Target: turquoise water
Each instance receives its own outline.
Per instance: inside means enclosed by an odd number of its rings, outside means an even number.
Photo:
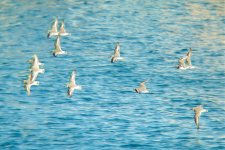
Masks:
[[[225,149],[225,66],[224,62],[225,46],[225,2],[221,0],[180,1],[176,0],[167,1],[163,0],[156,1],[140,0],[103,1],[99,0],[78,2],[73,0],[59,1],[47,0],[32,1],[26,0],[1,0],[0,5],[0,97],[0,149],[86,149],[141,149]],[[54,58],[51,53],[55,38],[47,39],[47,32],[50,28],[52,20],[58,15],[59,22],[64,19],[66,28],[72,35],[61,39],[62,49],[70,54]],[[27,61],[36,53],[44,64],[45,73],[39,75],[38,80],[41,85],[32,87],[31,96],[27,96],[23,86],[23,81],[27,78],[29,66]],[[192,63],[197,68],[189,70],[176,70],[177,60],[187,52],[191,46],[193,50]],[[68,98],[66,84],[69,80],[69,77],[73,69],[77,69],[77,83],[83,87],[83,91],[75,91],[72,98]],[[201,104],[210,112],[202,114],[200,121],[200,130],[196,129],[193,118],[194,113],[189,109]],[[109,58],[117,41],[121,43],[121,54],[126,60],[111,65]],[[151,79],[147,86],[151,90],[151,94],[137,94],[132,90],[140,84],[138,83],[146,79]]]

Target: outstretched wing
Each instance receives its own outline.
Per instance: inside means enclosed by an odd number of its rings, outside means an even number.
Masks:
[[[55,43],[55,51],[57,52],[61,52],[62,51],[60,41],[60,36],[57,36]]]
[[[76,71],[73,71],[70,78],[70,82],[73,82],[71,83],[76,84],[75,79],[76,75]]]
[[[199,118],[198,114],[195,114],[194,119],[195,123],[197,127],[198,129],[199,127]]]
[[[62,21],[60,28],[60,33],[66,33],[64,21]]]
[[[192,49],[190,48],[187,54],[187,57],[191,57],[192,51]]]
[[[68,91],[67,92],[69,97],[71,97],[74,91],[74,88],[72,88],[68,87]]]
[[[57,30],[58,24],[58,19],[56,18],[52,25],[52,27],[51,32],[55,33],[58,32],[58,28]]]
[[[118,42],[117,44],[114,51],[114,57],[120,57],[120,46]]]

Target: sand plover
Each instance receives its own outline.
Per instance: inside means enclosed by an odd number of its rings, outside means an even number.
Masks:
[[[54,22],[53,22],[51,30],[48,31],[48,33],[47,37],[50,38],[52,36],[57,36],[59,32],[58,31],[58,18],[55,18]]]
[[[146,81],[141,82],[139,86],[139,87],[134,89],[135,91],[136,92],[140,94],[141,93],[149,93],[149,91],[148,91],[146,86],[145,83],[149,81],[148,80],[144,80]]]
[[[82,87],[76,84],[76,79],[75,81],[76,75],[76,71],[73,71],[71,75],[69,83],[67,85],[68,89],[68,93],[67,91],[69,97],[71,97],[72,96],[75,89],[77,90],[81,90],[82,88]]]
[[[65,54],[67,54],[67,52],[62,50],[60,42],[60,36],[57,36],[54,46],[55,48],[53,51],[53,56],[57,57],[56,56],[58,55]]]
[[[37,55],[35,54],[34,54],[32,59],[27,62],[31,63],[33,65],[34,64],[38,64],[40,66],[44,66],[44,64],[40,62]]]
[[[200,106],[194,107],[190,110],[193,110],[195,112],[194,119],[195,123],[197,127],[198,130],[199,128],[199,120],[202,112],[208,112],[208,110],[202,108],[204,107],[202,105],[198,105]]]
[[[117,42],[114,52],[114,53],[111,57],[111,63],[113,63],[119,60],[124,60],[124,58],[122,57],[120,57],[120,46],[119,42]]]

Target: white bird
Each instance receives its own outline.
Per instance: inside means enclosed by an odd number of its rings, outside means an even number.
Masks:
[[[124,58],[122,57],[120,57],[120,46],[118,41],[114,50],[114,53],[111,57],[111,63],[113,63],[117,61],[118,60],[124,60]]]
[[[60,37],[61,36],[67,36],[71,34],[69,33],[65,30],[65,25],[63,20],[61,23],[60,29],[59,32]]]
[[[58,29],[58,20],[59,19],[55,18],[54,22],[53,22],[51,30],[48,31],[48,33],[47,37],[50,38],[52,36],[57,36],[59,34]]]
[[[35,54],[34,54],[32,59],[27,62],[31,63],[33,65],[34,64],[38,64],[39,66],[43,66],[44,64],[40,62],[37,55]]]
[[[24,80],[24,87],[26,91],[28,96],[30,95],[30,92],[31,86],[35,85],[39,85],[39,82],[37,81],[32,81],[31,78],[32,80],[32,75],[30,74],[29,73],[28,78],[27,80]]]
[[[45,71],[45,69],[41,69],[39,65],[40,65],[40,63],[36,57],[33,61],[30,71],[31,71],[31,76],[32,74],[31,78],[32,76],[31,81],[34,82],[37,78],[39,73],[44,73]]]
[[[69,97],[71,97],[75,89],[77,90],[81,90],[82,88],[82,87],[76,84],[76,79],[75,81],[76,75],[76,71],[73,71],[71,75],[69,83],[67,85],[68,89],[68,93],[67,91]]]
[[[140,83],[139,87],[134,89],[136,92],[140,94],[141,93],[149,93],[149,91],[148,91],[146,86],[145,83],[149,81],[147,80],[144,81]]]
[[[208,112],[208,110],[204,109],[203,109],[202,105],[198,105],[200,106],[194,107],[191,109],[195,112],[194,119],[195,123],[197,127],[198,130],[199,128],[199,120],[202,112]]]
[[[60,42],[60,36],[57,36],[57,38],[54,45],[55,49],[53,51],[53,56],[57,57],[56,56],[58,55],[65,54],[67,54],[67,52],[62,50]]]

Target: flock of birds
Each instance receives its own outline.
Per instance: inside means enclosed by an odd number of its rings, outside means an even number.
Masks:
[[[61,22],[60,28],[58,31],[58,18],[55,18],[55,19],[52,25],[51,30],[48,31],[47,37],[50,38],[56,36],[55,44],[54,45],[55,49],[51,52],[55,58],[58,55],[67,54],[67,52],[62,50],[61,46],[60,41],[61,36],[65,36],[72,35],[66,31],[64,21]],[[44,65],[44,64],[40,62],[37,55],[35,54],[32,59],[28,61],[31,65],[30,69],[30,73],[27,80],[24,80],[24,86],[28,96],[30,96],[31,92],[31,86],[35,85],[39,85],[39,81],[36,81],[37,77],[38,77],[39,73],[43,73],[46,71],[44,70],[39,67]],[[192,50],[191,47],[185,57],[181,57],[178,61],[178,64],[177,69],[185,70],[186,69],[191,69],[195,67],[191,65],[191,60]],[[72,97],[74,90],[81,90],[82,88],[81,86],[76,84],[76,79],[75,81],[76,75],[76,70],[73,70],[69,80],[69,82],[67,85],[68,90],[67,93],[69,97]],[[191,109],[195,112],[194,119],[194,120],[198,130],[199,128],[199,119],[201,115],[202,112],[207,112],[209,111],[205,109],[204,110],[202,105],[200,105],[193,108]],[[124,60],[124,58],[120,56],[120,46],[119,42],[117,42],[114,50],[114,54],[111,57],[111,63],[114,63],[121,60]],[[146,81],[141,82],[139,86],[133,90],[137,93],[149,93],[149,92],[145,84],[149,80],[144,80]]]

